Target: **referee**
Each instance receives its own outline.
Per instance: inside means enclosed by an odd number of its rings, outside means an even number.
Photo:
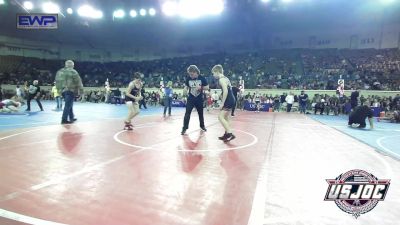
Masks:
[[[191,65],[187,68],[188,76],[185,82],[184,93],[188,93],[188,97],[187,101],[183,127],[182,130],[181,135],[185,134],[189,124],[191,112],[195,106],[199,116],[200,127],[203,131],[207,131],[204,124],[203,105],[204,99],[203,95],[203,91],[209,89],[208,83],[205,77],[200,75],[200,71],[196,65]]]

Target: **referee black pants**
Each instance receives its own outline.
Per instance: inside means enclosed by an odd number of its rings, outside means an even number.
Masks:
[[[197,111],[199,116],[200,127],[205,127],[204,123],[203,104],[203,99],[200,97],[196,98],[189,98],[186,105],[186,110],[184,120],[183,129],[188,129],[191,113],[194,107]]]
[[[27,109],[25,110],[30,111],[31,109],[31,100],[34,99],[35,99],[41,111],[43,111],[43,107],[40,101],[40,96],[37,96],[37,98],[35,95],[33,96],[29,94],[27,100]],[[34,98],[36,97],[36,99]]]

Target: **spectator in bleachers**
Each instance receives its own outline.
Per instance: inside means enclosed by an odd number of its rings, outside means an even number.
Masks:
[[[196,61],[202,66],[210,68],[215,61],[224,61],[231,70],[227,73],[232,76],[233,81],[242,75],[247,87],[252,88],[258,87],[262,88],[331,89],[335,88],[334,82],[341,74],[346,81],[346,86],[357,86],[363,88],[389,90],[399,90],[400,86],[399,76],[400,72],[400,51],[396,49],[387,49],[377,50],[373,49],[361,50],[340,50],[334,49],[312,50],[305,50],[277,51],[235,54],[212,54],[197,56],[137,62],[111,62],[105,63],[81,62],[79,69],[84,74],[83,79],[85,86],[100,86],[107,77],[114,76],[111,85],[119,86],[128,82],[126,74],[138,68],[142,69],[146,75],[142,78],[149,88],[154,87],[159,84],[157,78],[162,74],[167,74],[178,87],[183,87],[183,75],[185,71],[184,65],[189,61]],[[45,85],[51,79],[61,61],[57,60],[42,60],[46,63],[33,58],[18,58],[14,61],[13,70],[3,72],[4,81],[9,84],[17,84],[19,76],[26,80],[31,80],[37,76],[40,82]]]

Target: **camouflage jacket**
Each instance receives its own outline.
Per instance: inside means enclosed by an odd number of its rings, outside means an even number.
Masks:
[[[74,69],[70,68],[63,68],[58,71],[57,71],[55,79],[56,83],[56,86],[57,90],[61,93],[65,91],[71,91],[75,93],[76,94],[83,94],[83,85],[80,77],[78,72]]]

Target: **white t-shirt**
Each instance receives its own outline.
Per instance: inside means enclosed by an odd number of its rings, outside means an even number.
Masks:
[[[21,89],[20,88],[16,88],[16,94],[19,98],[22,94]]]
[[[287,98],[285,99],[288,105],[289,104],[293,104],[294,102],[294,96],[293,95],[289,95],[285,97]]]

